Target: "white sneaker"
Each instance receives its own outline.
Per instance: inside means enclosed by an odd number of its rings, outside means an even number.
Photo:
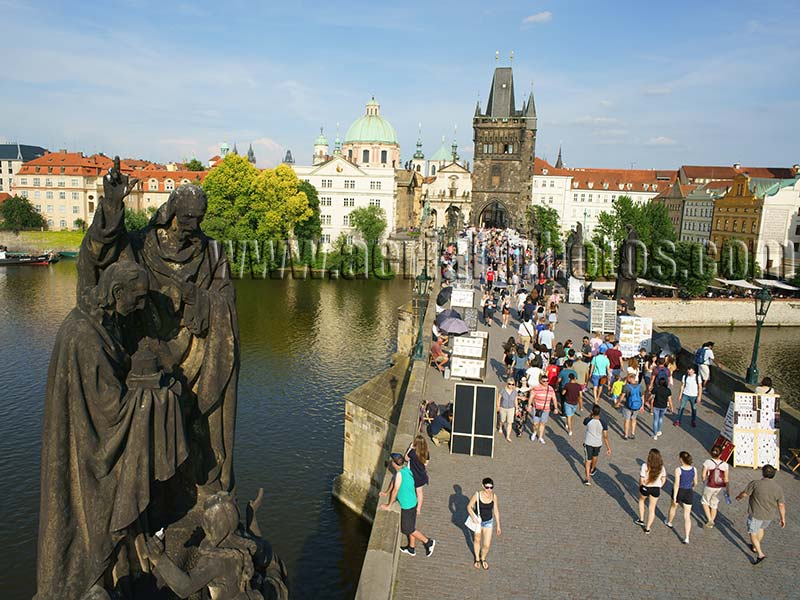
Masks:
[[[571,432],[570,430],[568,433],[569,436],[572,436],[573,434],[572,430]]]
[[[539,440],[539,441],[541,444],[545,444],[546,443],[544,439],[540,437]]]
[[[654,441],[655,440],[658,440],[658,436],[657,434],[653,436]]]
[[[688,546],[689,542],[689,538],[685,538],[683,541],[683,544],[687,544]]]
[[[536,438],[535,434],[531,434],[530,436],[530,440],[533,442],[535,442]]]
[[[657,432],[654,439],[656,439],[662,435],[663,431],[658,431],[660,432]]]

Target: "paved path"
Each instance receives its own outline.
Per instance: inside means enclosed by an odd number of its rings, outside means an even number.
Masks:
[[[783,470],[776,478],[786,492],[788,524],[782,531],[776,522],[767,530],[763,548],[769,559],[753,567],[745,531],[746,501],[727,506],[722,501],[716,529],[702,529],[703,516],[697,495],[690,546],[681,544],[682,518],[679,511],[674,532],[663,525],[679,451],[688,450],[700,465],[722,424],[723,412],[712,402],[701,404],[697,429],[673,427],[665,421],[664,433],[658,441],[652,440],[652,417],[648,412],[641,418],[635,441],[621,439],[621,416],[603,399],[602,405],[609,420],[612,457],[602,452],[593,486],[582,485],[582,420],[578,420],[575,435],[569,438],[559,419],[551,419],[544,446],[521,436],[509,444],[497,434],[494,459],[450,454],[446,447],[431,445],[430,478],[417,527],[438,541],[433,556],[427,559],[421,551],[414,557],[400,554],[395,598],[449,599],[482,598],[800,598],[800,583],[796,582],[800,536],[800,484],[794,475]],[[464,526],[467,501],[487,475],[494,479],[501,510],[503,536],[495,536],[488,559],[490,570],[474,570],[470,533]],[[658,447],[664,455],[670,479],[660,499],[652,534],[648,536],[636,525],[638,470],[650,447]],[[555,339],[580,341],[586,330],[587,308],[563,305]],[[516,331],[517,321],[502,330],[498,321],[489,329],[490,373],[485,383],[500,385],[497,372],[501,367],[501,343]],[[453,400],[454,380],[444,381],[431,366],[427,374],[425,398],[445,403]],[[751,479],[761,478],[758,470],[732,468],[732,491],[738,494]]]

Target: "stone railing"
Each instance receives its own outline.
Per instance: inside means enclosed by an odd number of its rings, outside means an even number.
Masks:
[[[397,503],[389,511],[377,510],[374,519],[356,595],[356,600],[391,600],[393,593],[399,556],[399,538],[400,512]],[[427,356],[431,341],[431,326],[435,317],[434,302],[429,302],[424,321],[423,332],[425,359],[413,362],[404,397],[400,400],[403,404],[400,413],[392,446],[392,452],[405,453],[417,432],[419,423],[420,407],[428,371],[428,363]],[[386,489],[390,482],[392,475],[387,468],[384,476],[382,489]]]

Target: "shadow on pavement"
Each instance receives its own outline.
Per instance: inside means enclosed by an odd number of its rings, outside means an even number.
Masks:
[[[466,545],[471,554],[473,550],[473,533],[464,524],[468,516],[467,508],[470,498],[464,494],[460,485],[454,483],[453,487],[454,493],[450,495],[448,502],[448,507],[452,515],[452,523],[461,530],[464,536]]]

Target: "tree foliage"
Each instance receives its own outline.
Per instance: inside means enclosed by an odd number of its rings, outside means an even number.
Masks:
[[[357,208],[350,212],[350,223],[359,233],[369,247],[376,246],[387,227],[387,223],[384,210],[376,206],[368,206],[366,207]]]
[[[45,228],[47,225],[45,218],[40,214],[36,210],[26,198],[15,196],[4,201],[0,206],[0,220],[2,220],[2,228],[16,232],[25,229],[36,229]]]
[[[281,165],[274,169],[259,170],[243,157],[229,153],[222,162],[209,172],[202,184],[208,198],[208,208],[204,228],[208,234],[219,239],[252,240],[263,242],[268,240],[285,239],[292,235],[297,227],[312,217],[313,211],[294,171],[288,165]]]
[[[193,158],[188,161],[184,163],[185,169],[191,171],[203,171],[205,168],[203,164],[196,158]]]
[[[126,229],[129,231],[133,231],[141,229],[148,225],[150,217],[146,211],[136,210],[126,208],[124,220]]]
[[[535,221],[536,233],[536,240],[537,246],[541,248],[556,247],[560,247],[561,239],[561,230],[558,212],[553,208],[537,205],[533,205],[526,208],[526,220],[531,226]]]
[[[300,180],[298,186],[298,190],[306,194],[308,205],[312,212],[311,216],[305,221],[296,225],[294,231],[296,239],[315,240],[319,239],[322,234],[319,197],[316,189],[310,182]]]
[[[739,239],[729,239],[724,242],[719,253],[719,271],[722,277],[729,279],[745,279],[760,276],[761,270],[755,261],[755,258],[749,250],[745,242]]]

